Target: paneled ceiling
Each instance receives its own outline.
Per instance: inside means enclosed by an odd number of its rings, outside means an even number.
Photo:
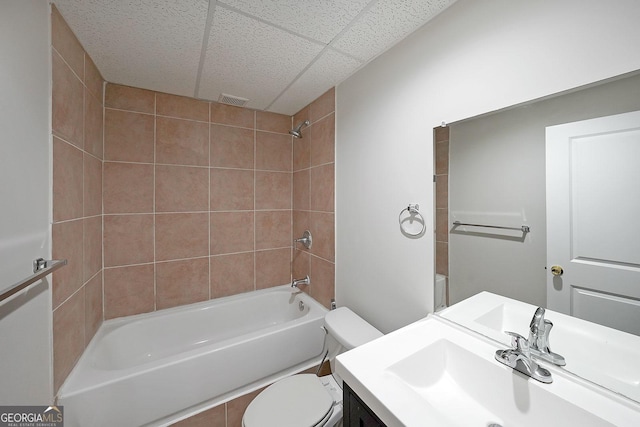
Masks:
[[[124,0],[53,0],[56,5],[107,81],[115,83],[208,100],[217,101],[222,93],[249,99],[246,107],[292,115],[330,88],[338,84],[364,65],[431,19],[456,0]]]

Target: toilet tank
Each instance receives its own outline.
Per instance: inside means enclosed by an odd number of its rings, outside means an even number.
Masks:
[[[334,337],[339,344],[346,350],[350,350],[384,335],[383,334],[352,311],[346,307],[341,307],[331,311],[325,315],[325,326],[329,334]]]

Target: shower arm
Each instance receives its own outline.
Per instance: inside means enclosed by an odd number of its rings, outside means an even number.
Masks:
[[[302,138],[301,130],[303,126],[308,126],[310,125],[310,121],[308,119],[304,121],[299,123],[295,128],[290,130],[289,133],[295,137],[298,138]]]

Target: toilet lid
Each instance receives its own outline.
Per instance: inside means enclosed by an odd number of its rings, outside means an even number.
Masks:
[[[316,375],[312,374],[301,374],[288,377],[273,384],[260,393],[248,406],[243,417],[243,426],[248,427],[308,427],[315,426],[326,417],[331,410],[334,402]]]

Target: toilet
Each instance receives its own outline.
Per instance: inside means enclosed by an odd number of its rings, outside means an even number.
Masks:
[[[243,427],[333,427],[342,420],[342,381],[335,372],[334,366],[336,355],[366,343],[382,336],[382,333],[346,307],[341,307],[327,313],[324,320],[324,326],[327,332],[326,342],[329,353],[328,357],[333,373],[325,376],[319,377],[314,374],[297,374],[275,382],[260,393],[248,406],[243,417]]]

